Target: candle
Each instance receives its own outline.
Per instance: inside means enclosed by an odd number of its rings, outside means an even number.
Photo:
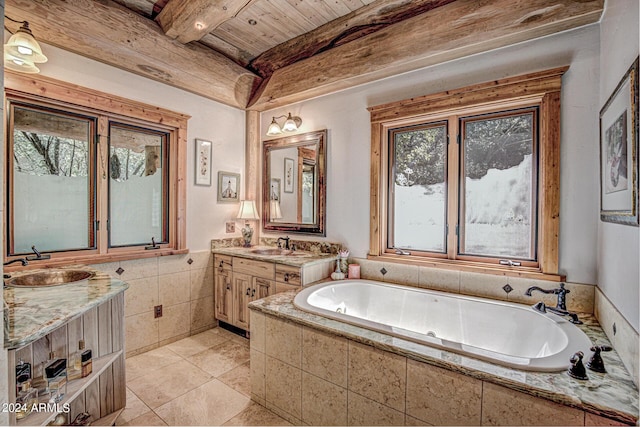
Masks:
[[[349,264],[348,269],[348,278],[353,279],[359,279],[360,277],[360,265],[356,264]]]

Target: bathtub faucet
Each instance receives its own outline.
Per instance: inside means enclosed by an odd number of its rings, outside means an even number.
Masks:
[[[583,324],[578,318],[577,314],[569,312],[566,307],[566,294],[571,291],[565,288],[565,283],[560,283],[560,287],[555,289],[546,290],[536,286],[532,286],[526,290],[525,295],[532,296],[532,291],[539,291],[546,294],[553,294],[557,295],[557,303],[556,307],[550,307],[546,306],[542,303],[538,303],[532,307],[538,311],[546,312],[547,310],[562,316],[570,316],[570,322],[576,324]]]

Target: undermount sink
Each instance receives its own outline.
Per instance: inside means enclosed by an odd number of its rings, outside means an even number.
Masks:
[[[249,251],[254,254],[261,255],[285,256],[304,257],[311,255],[303,252],[297,252],[285,249],[277,248],[257,248]]]
[[[96,273],[85,270],[62,269],[50,269],[52,270],[29,273],[4,280],[7,287],[39,287],[56,286],[76,282],[94,277]]]

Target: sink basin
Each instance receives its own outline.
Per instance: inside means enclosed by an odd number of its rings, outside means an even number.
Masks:
[[[50,269],[52,270],[30,273],[18,276],[5,280],[5,285],[9,287],[39,287],[56,286],[75,282],[91,278],[95,276],[93,272],[84,270],[62,269]]]
[[[287,256],[294,257],[308,257],[312,255],[304,252],[293,251],[285,249],[277,248],[257,248],[250,251],[251,253],[259,255]]]
[[[251,250],[251,254],[252,253],[260,255],[288,255],[292,253],[292,251],[284,249],[276,248],[258,248]]]

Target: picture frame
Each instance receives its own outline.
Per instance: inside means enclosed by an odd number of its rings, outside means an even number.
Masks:
[[[281,179],[277,178],[272,178],[271,181],[270,200],[281,201]]]
[[[213,142],[201,139],[195,139],[195,185],[206,186],[211,186],[212,174],[211,175],[212,161],[212,143]]]
[[[218,184],[217,201],[220,203],[234,203],[239,202],[240,186],[240,174],[230,172],[218,171]]]
[[[293,193],[294,181],[294,160],[290,158],[284,158],[284,193]]]
[[[600,136],[600,216],[602,221],[635,226],[639,226],[638,165],[638,87],[638,71],[639,59],[637,58],[625,74],[601,110],[599,118]]]

